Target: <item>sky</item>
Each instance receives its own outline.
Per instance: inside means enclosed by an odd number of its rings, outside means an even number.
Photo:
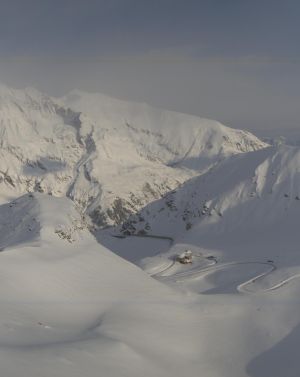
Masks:
[[[85,91],[100,92],[122,99],[146,102],[155,106],[215,119],[233,127],[250,129],[259,132],[300,128],[300,2],[295,0],[105,0],[0,0],[0,82],[20,89],[29,85],[58,97],[75,88]]]

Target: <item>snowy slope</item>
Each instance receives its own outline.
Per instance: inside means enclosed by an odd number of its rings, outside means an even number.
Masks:
[[[269,147],[248,133],[229,129],[219,123],[108,98],[102,95],[74,92],[62,99],[54,99],[31,89],[20,91],[0,87],[0,196],[3,203],[0,207],[0,351],[1,375],[8,377],[74,377],[117,376],[174,377],[202,375],[212,377],[298,377],[300,370],[298,351],[300,346],[299,315],[300,262],[298,227],[300,211],[300,149],[285,146]],[[187,249],[192,251],[192,265],[181,265],[175,257]],[[123,222],[119,227],[96,231],[99,244],[89,231],[92,222],[94,227]],[[114,230],[116,235],[133,233],[151,237],[111,237]],[[115,255],[112,251],[139,265],[141,269]]]
[[[101,374],[108,376],[140,376],[142,372],[146,376],[173,376],[176,370],[183,373],[189,361],[196,362],[189,375],[196,371],[198,341],[190,336],[191,329],[187,330],[178,315],[191,321],[193,314],[180,302],[180,298],[168,288],[152,279],[135,267],[98,244],[88,231],[84,221],[74,208],[72,202],[65,198],[55,198],[40,194],[22,196],[9,204],[0,206],[1,252],[0,273],[1,277],[0,296],[0,348],[1,376],[44,376],[93,376]],[[189,353],[183,364],[178,360],[180,355]],[[186,351],[182,352],[182,347],[186,347]],[[167,346],[169,355],[165,351]]]
[[[227,286],[229,275],[233,283],[266,271],[259,267],[243,270],[229,270],[225,276],[212,277],[208,280],[186,275],[189,270],[177,269],[177,283],[158,275],[153,279],[134,266],[118,257],[97,243],[88,231],[84,220],[75,209],[71,201],[65,198],[56,198],[38,193],[33,195],[28,194],[0,207],[0,229],[6,228],[1,234],[0,273],[1,278],[0,295],[0,350],[1,372],[6,377],[74,377],[103,375],[110,376],[138,377],[142,374],[147,377],[166,377],[195,376],[201,371],[204,375],[216,377],[281,376],[293,377],[300,368],[293,357],[292,369],[287,369],[288,363],[298,346],[298,326],[299,300],[295,299],[299,288],[298,280],[282,288],[275,294],[267,294],[258,290],[251,294],[217,294],[209,293],[197,295],[193,293],[202,287]],[[188,295],[177,292],[183,289],[188,290]],[[195,264],[193,273],[197,272],[195,268],[203,266]],[[168,288],[168,283],[178,291]],[[274,374],[278,369],[282,374]]]
[[[166,224],[163,233],[174,236],[178,236],[186,233],[186,231],[198,233],[202,238],[226,235],[232,239],[238,238],[242,232],[242,237],[248,237],[261,231],[274,230],[274,225],[284,227],[282,234],[286,237],[297,234],[297,219],[300,214],[300,149],[292,147],[283,146],[278,148],[272,147],[246,154],[234,156],[224,161],[201,176],[193,178],[160,200],[151,203],[129,221],[123,225],[123,229],[133,230],[132,225],[136,228],[135,233],[142,230],[147,232],[146,225],[147,222],[148,231],[157,234],[161,233],[161,224]],[[141,217],[145,221],[140,221]]]
[[[155,279],[191,297],[197,296],[192,307],[195,314],[200,307],[205,311],[199,314],[200,325],[193,331],[206,340],[199,353],[202,374],[217,377],[229,376],[234,377],[297,377],[300,372],[300,364],[297,351],[300,345],[299,319],[300,257],[299,248],[300,186],[300,148],[281,146],[230,157],[203,175],[192,179],[164,198],[150,204],[123,227],[125,235],[131,233],[140,234],[140,237],[115,238],[104,232],[98,235],[100,240],[112,250],[139,265]],[[175,258],[185,250],[192,250],[192,265],[181,265]],[[116,234],[123,228],[118,227]]]
[[[267,145],[247,132],[230,129],[216,122],[151,108],[147,105],[130,103],[111,99],[104,96],[75,92],[62,99],[54,99],[33,89],[13,90],[1,85],[0,92],[0,195],[3,201],[23,193],[34,191],[44,192],[56,196],[67,196],[74,200],[83,213],[89,214],[93,226],[99,227],[122,222],[131,214],[200,172],[206,170],[229,155],[263,148]]]
[[[185,167],[200,171],[207,168],[214,162],[228,155],[255,150],[267,146],[253,135],[245,131],[229,129],[218,122],[193,116],[151,107],[147,104],[122,101],[96,93],[87,93],[76,90],[61,99],[67,106],[87,114],[95,122],[102,128],[110,129],[115,128],[120,132],[125,134],[137,145],[139,153],[151,159],[162,161],[165,165]]]
[[[241,263],[248,269],[248,263],[255,263],[249,267],[271,270],[271,277],[263,280],[262,284],[269,288],[297,278],[300,274],[299,266],[300,256],[298,252],[299,238],[300,196],[300,149],[294,147],[282,146],[278,148],[273,147],[229,158],[203,175],[192,179],[163,198],[148,205],[140,212],[132,217],[120,227],[115,229],[116,234],[147,236],[154,236],[164,242],[160,247],[160,254],[157,245],[148,246],[133,254],[125,250],[126,243],[119,243],[104,232],[97,233],[99,240],[120,255],[141,266],[152,274],[161,269],[167,268],[172,260],[186,248],[194,250],[198,254],[213,255],[212,263],[218,262],[234,264]],[[253,270],[245,274],[241,272],[242,282],[247,280],[245,276],[251,277]],[[203,267],[211,263],[200,258],[199,263]],[[129,240],[131,248],[135,248],[137,241]],[[230,284],[230,290],[236,291],[237,283],[233,289]],[[170,244],[166,246],[166,240],[171,240]],[[201,289],[205,290],[208,286],[202,285]],[[253,289],[257,289],[260,285],[256,284]],[[221,284],[218,289],[224,290]],[[196,291],[200,289],[196,283]]]

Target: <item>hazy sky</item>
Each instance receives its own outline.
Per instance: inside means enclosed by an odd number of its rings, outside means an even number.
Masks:
[[[254,129],[300,127],[300,1],[293,0],[92,0],[0,0],[0,81],[15,87],[33,86],[54,95],[60,95],[74,88],[90,91],[98,91],[121,98],[142,101],[158,106],[216,119],[235,127]]]

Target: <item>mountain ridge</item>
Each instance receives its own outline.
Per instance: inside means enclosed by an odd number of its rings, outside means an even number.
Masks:
[[[96,228],[121,223],[150,202],[159,198],[177,187],[191,177],[200,174],[230,155],[263,148],[268,146],[252,135],[244,131],[230,129],[217,122],[153,108],[147,105],[112,99],[103,95],[83,94],[77,91],[76,102],[73,94],[64,98],[56,99],[32,89],[14,90],[1,86],[0,91],[0,124],[1,128],[0,195],[4,201],[12,197],[21,195],[27,192],[37,191],[56,196],[69,196],[83,212],[91,219],[91,225]]]

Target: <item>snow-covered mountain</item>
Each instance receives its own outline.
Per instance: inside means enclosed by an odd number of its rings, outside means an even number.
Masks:
[[[270,147],[257,151],[233,156],[225,160],[204,174],[193,178],[183,184],[177,189],[167,194],[161,199],[149,204],[140,212],[132,217],[120,228],[123,233],[146,234],[144,233],[165,234],[180,238],[186,233],[197,233],[202,240],[224,236],[233,240],[255,237],[262,232],[268,237],[275,239],[277,235],[274,229],[281,228],[280,237],[291,242],[292,238],[296,243],[297,235],[298,219],[300,215],[300,152],[299,148],[288,146]]]
[[[197,370],[197,353],[193,352],[185,362],[181,362],[182,347],[198,347],[198,339],[191,340],[186,333],[187,328],[181,318],[192,319],[193,315],[180,301],[180,297],[165,286],[152,279],[139,269],[98,244],[87,228],[85,222],[75,209],[71,200],[35,193],[22,196],[9,203],[0,206],[1,265],[0,270],[1,280],[0,295],[1,305],[0,314],[1,373],[5,376],[84,376],[93,377],[99,374],[118,376],[121,370],[124,376],[139,376],[146,366],[145,376],[173,376],[176,370],[183,374],[189,360],[195,364],[188,375],[192,376]],[[162,357],[166,344],[161,337],[169,340],[169,356]]]
[[[15,90],[0,86],[0,179],[0,195],[4,200],[27,192],[38,191],[57,196],[67,196],[74,200],[82,212],[88,214],[94,227],[121,223],[131,214],[137,211],[152,201],[159,198],[193,176],[205,171],[230,155],[264,148],[266,144],[247,132],[230,129],[217,122],[153,108],[143,104],[125,102],[97,94],[89,94],[76,91],[60,99],[54,99],[33,89]]]
[[[300,366],[297,350],[300,344],[299,317],[300,260],[299,245],[300,191],[300,149],[295,147],[280,146],[232,156],[200,176],[194,177],[163,198],[151,203],[121,226],[116,228],[116,236],[123,232],[124,238],[111,237],[111,230],[98,232],[98,240],[121,256],[137,264],[155,279],[185,293],[189,297],[198,297],[198,304],[205,310],[199,315],[200,323],[194,334],[201,333],[206,342],[199,353],[203,375],[218,377],[228,376],[241,377],[261,377],[298,376]],[[180,264],[177,257],[187,250],[192,253],[192,264]],[[130,233],[138,237],[129,237]]]
[[[52,98],[33,89],[17,90],[1,87],[0,92],[0,259],[0,357],[2,374],[6,377],[93,377],[97,375],[135,377],[174,377],[199,375],[215,377],[297,377],[300,370],[298,351],[300,344],[299,307],[300,262],[298,225],[300,213],[300,148],[285,146],[269,146],[247,132],[230,129],[217,122],[112,99],[102,95],[73,92],[61,99]],[[192,263],[182,265],[177,257],[188,249]],[[93,231],[99,242],[88,230],[115,224],[117,226]]]

